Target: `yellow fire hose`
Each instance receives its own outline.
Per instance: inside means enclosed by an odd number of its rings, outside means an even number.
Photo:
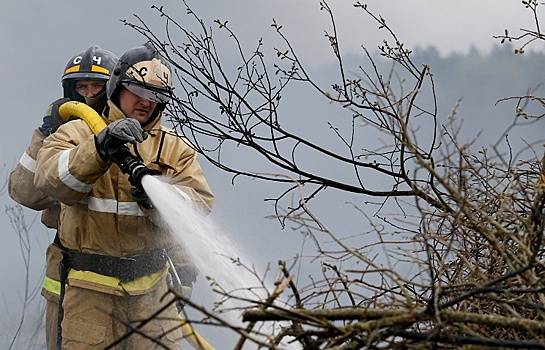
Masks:
[[[62,104],[59,108],[59,114],[62,119],[68,120],[72,117],[77,117],[85,121],[89,127],[95,135],[105,128],[107,125],[105,121],[94,109],[83,103],[72,101]]]
[[[63,120],[68,120],[72,117],[77,117],[85,121],[95,135],[105,128],[107,125],[104,119],[92,108],[85,104],[80,102],[71,101],[63,104],[59,107],[59,114]],[[183,332],[184,338],[195,350],[216,350],[200,335],[199,335],[189,322],[180,316],[182,332]]]

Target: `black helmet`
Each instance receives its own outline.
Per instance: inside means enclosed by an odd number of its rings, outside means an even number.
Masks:
[[[65,68],[62,78],[62,83],[65,97],[75,101],[86,102],[84,98],[75,91],[75,81],[85,79],[95,79],[107,81],[117,61],[117,56],[111,52],[103,49],[96,44],[77,54],[69,60]]]
[[[158,103],[156,111],[160,112],[164,109],[171,95],[172,89],[172,80],[170,67],[167,61],[160,56],[158,52],[152,44],[148,42],[142,46],[133,48],[124,53],[120,58],[115,67],[111,79],[107,82],[106,90],[108,99],[119,107],[118,99],[121,88],[125,88],[137,95]]]

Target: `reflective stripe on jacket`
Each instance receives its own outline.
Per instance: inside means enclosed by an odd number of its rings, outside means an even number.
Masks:
[[[45,137],[37,128],[32,135],[31,143],[21,157],[14,170],[10,173],[8,187],[11,198],[20,204],[31,209],[42,211],[42,215],[41,220],[43,224],[50,228],[56,229],[58,225],[58,219],[60,208],[57,201],[36,188],[34,185],[34,176],[36,165],[36,160],[38,152],[42,146],[43,141]]]
[[[48,247],[46,251],[46,270],[44,279],[42,287],[42,295],[50,301],[57,303],[59,298],[60,290],[60,272],[59,265],[63,257],[61,249],[55,244],[51,243]]]
[[[61,202],[61,213],[58,232],[62,244],[67,248],[84,252],[116,256],[124,256],[133,255],[145,250],[161,248],[180,250],[180,246],[174,242],[169,233],[154,224],[147,215],[152,213],[144,213],[133,199],[130,192],[131,188],[127,175],[122,173],[117,165],[102,161],[96,150],[94,136],[87,125],[82,120],[74,120],[64,124],[53,134],[48,137],[38,155],[34,181],[38,188]],[[161,125],[158,119],[146,127],[149,137],[143,142],[130,148],[142,158],[145,165],[160,172],[169,178],[171,183],[187,194],[194,202],[205,208],[211,208],[213,196],[197,160],[197,154],[188,144],[169,130]],[[119,286],[129,294],[144,293],[152,288],[161,279],[143,278],[147,282],[134,288],[132,293],[121,281],[115,289],[110,282],[104,284],[100,278],[86,279],[74,278],[74,272],[69,277],[69,284],[116,294]],[[125,117],[117,107],[109,102],[109,122]],[[177,264],[189,263],[187,254],[178,253]]]

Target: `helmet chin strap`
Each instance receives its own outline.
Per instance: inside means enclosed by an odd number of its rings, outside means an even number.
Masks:
[[[150,124],[156,120],[161,114],[162,111],[164,110],[165,106],[164,104],[157,104],[152,114],[145,123],[141,124],[144,127]]]
[[[101,113],[104,106],[105,106],[107,99],[106,93],[106,89],[104,88],[98,93],[92,97],[85,97],[85,103],[94,109],[99,113]]]

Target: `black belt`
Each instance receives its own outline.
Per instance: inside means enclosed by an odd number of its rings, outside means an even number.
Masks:
[[[57,233],[53,242],[62,249],[63,258],[59,266],[61,288],[60,293],[59,309],[57,323],[57,349],[60,350],[62,346],[62,329],[61,325],[64,315],[63,302],[65,291],[65,285],[67,280],[69,269],[89,271],[104,275],[118,278],[123,282],[131,281],[137,278],[157,272],[163,269],[167,263],[168,259],[165,249],[161,249],[149,250],[139,254],[123,257],[119,257],[89,253],[85,253],[68,249],[62,245]]]
[[[139,254],[124,257],[120,257],[81,252],[67,249],[63,251],[65,266],[71,269],[90,271],[104,275],[118,278],[123,282],[131,281],[137,278],[157,272],[163,269],[168,260],[166,252],[164,249],[149,250]]]

